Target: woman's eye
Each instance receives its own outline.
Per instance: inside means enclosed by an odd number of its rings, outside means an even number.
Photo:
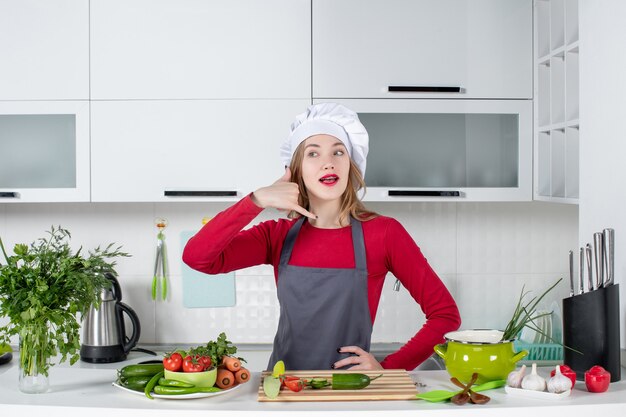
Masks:
[[[340,150],[336,150],[338,151],[335,151],[335,155],[338,156],[342,156],[344,155],[344,151]]]
[[[318,153],[314,151],[312,151],[308,153],[307,156],[310,157],[314,157],[318,156]]]

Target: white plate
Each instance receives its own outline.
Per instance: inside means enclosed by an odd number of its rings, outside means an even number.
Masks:
[[[204,398],[211,397],[224,394],[229,393],[239,388],[241,385],[240,383],[232,388],[216,392],[206,393],[198,393],[179,395],[161,395],[152,393],[153,398],[168,399],[179,400]],[[122,390],[127,392],[145,397],[144,392],[137,391],[129,389],[120,385],[113,381],[112,385]]]
[[[537,391],[518,388],[513,388],[507,385],[505,388],[505,392],[508,394],[520,397],[531,398],[546,400],[561,400],[570,396],[571,390],[566,391],[562,393],[557,394],[544,391]]]
[[[555,341],[560,342],[562,341],[562,323],[561,310],[559,306],[556,301],[553,301],[549,309],[552,311],[552,337]],[[550,342],[553,343],[555,342]]]

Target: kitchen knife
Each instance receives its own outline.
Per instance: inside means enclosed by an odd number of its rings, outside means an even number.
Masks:
[[[588,274],[588,292],[592,291],[593,289],[593,279],[592,258],[592,250],[591,246],[588,242],[586,245],[586,258]]]
[[[604,247],[606,273],[606,277],[602,286],[606,287],[614,283],[614,229],[610,228],[603,229]]]
[[[573,252],[571,249],[569,252],[569,268],[570,288],[570,297],[574,296],[575,292],[574,291],[574,278],[573,263],[574,265],[573,256]]]
[[[602,287],[604,278],[604,253],[603,234],[600,232],[595,232],[594,235],[594,254],[596,273],[596,280],[594,286],[594,290]]]
[[[585,249],[584,247],[580,247],[579,254],[579,289],[578,294],[583,294],[584,292],[584,281],[585,259]]]

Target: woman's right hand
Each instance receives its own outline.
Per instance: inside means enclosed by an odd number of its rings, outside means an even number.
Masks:
[[[298,184],[290,181],[291,177],[291,172],[289,168],[286,168],[284,175],[271,185],[257,190],[252,194],[252,199],[255,204],[262,208],[272,207],[284,211],[289,211],[293,210],[303,215],[315,220],[317,216],[303,208],[298,204],[299,190]]]

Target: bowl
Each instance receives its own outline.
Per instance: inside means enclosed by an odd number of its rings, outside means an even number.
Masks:
[[[525,350],[514,352],[512,340],[501,340],[503,332],[496,330],[481,330],[465,330],[448,333],[444,336],[447,342],[434,347],[435,352],[444,360],[448,373],[465,383],[469,382],[473,373],[478,373],[477,384],[498,380],[506,379],[509,373],[516,368],[516,363],[529,353]]]
[[[199,372],[175,372],[167,370],[164,370],[164,376],[166,379],[170,379],[188,383],[193,385],[197,387],[213,387],[216,381],[217,375],[217,368],[213,367],[207,371]]]

